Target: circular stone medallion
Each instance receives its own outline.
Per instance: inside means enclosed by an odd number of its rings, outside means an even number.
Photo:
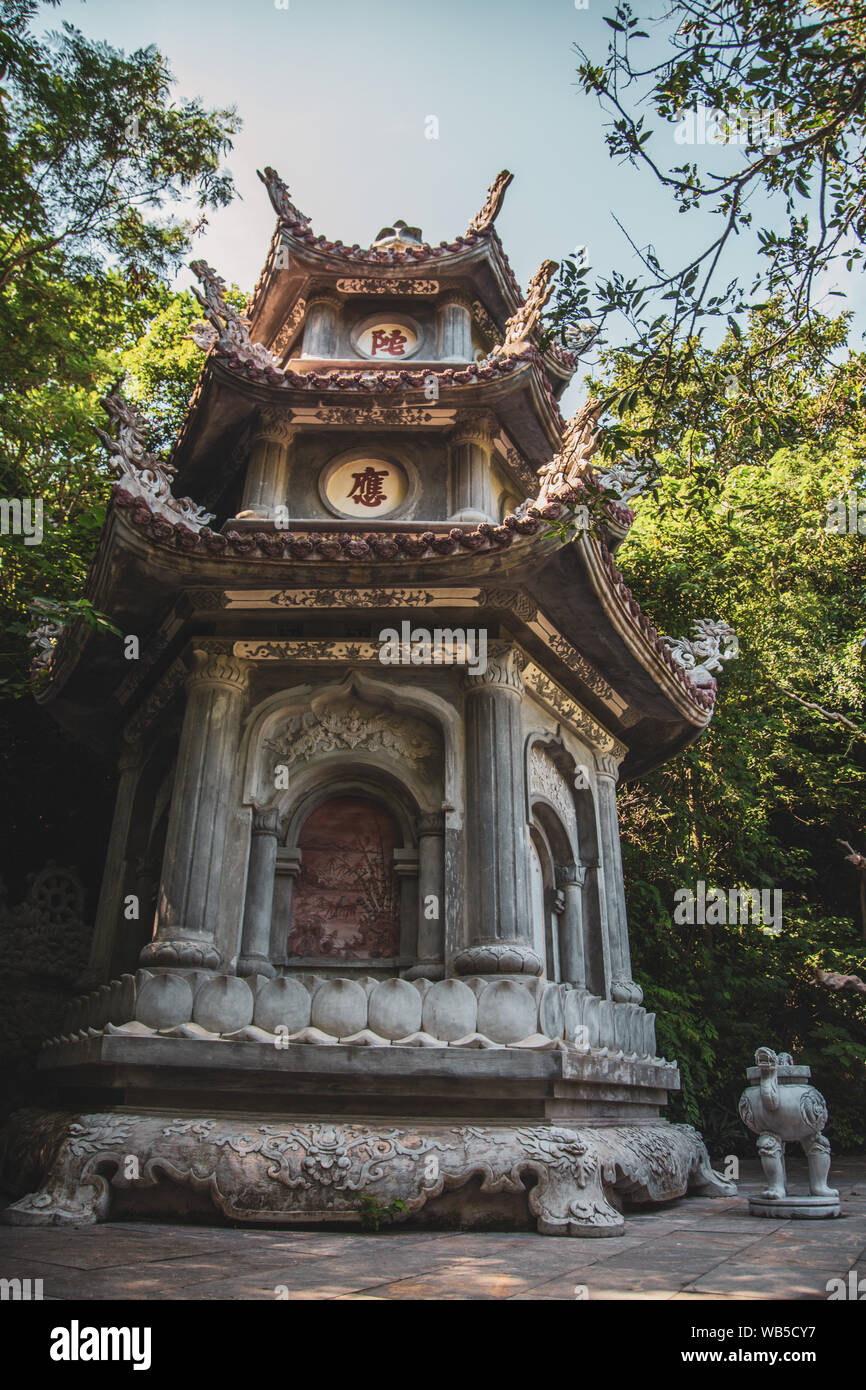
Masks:
[[[322,484],[325,499],[332,510],[342,516],[361,519],[371,519],[388,515],[401,506],[408,492],[408,479],[405,471],[399,464],[379,458],[359,457],[335,465],[326,475]]]
[[[419,344],[419,332],[411,319],[401,315],[392,318],[370,319],[363,321],[352,334],[352,342],[358,353],[372,360],[387,363],[399,362],[413,355]]]

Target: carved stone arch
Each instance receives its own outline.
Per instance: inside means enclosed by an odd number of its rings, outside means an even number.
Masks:
[[[561,857],[561,862],[577,859],[579,852],[579,830],[574,799],[574,783],[579,768],[572,755],[565,747],[559,734],[546,730],[536,729],[529,733],[525,742],[525,781],[528,823],[532,827],[545,812],[548,831],[555,843],[555,853]]]
[[[292,788],[279,794],[277,804],[280,815],[280,842],[287,851],[296,847],[299,830],[312,812],[322,803],[341,792],[355,792],[380,798],[394,814],[403,835],[403,846],[408,849],[417,844],[417,819],[423,810],[407,781],[402,781],[393,773],[380,767],[339,760],[326,764],[314,764],[308,767]]]
[[[562,978],[601,996],[605,991],[605,953],[600,876],[599,839],[596,806],[591,785],[582,786],[582,766],[564,744],[559,732],[535,729],[526,738],[526,782],[529,831],[543,832],[555,857],[555,871],[559,910],[557,926],[558,956]],[[559,777],[552,782],[538,758],[544,758]]]
[[[431,767],[422,768],[423,758],[414,756],[421,750],[409,747],[410,758],[402,760],[401,777],[409,784],[423,811],[441,811],[443,799],[461,819],[463,764],[461,717],[449,703],[431,692],[403,685],[398,687],[358,671],[350,671],[325,685],[302,684],[267,697],[248,715],[241,745],[242,799],[246,806],[270,804],[275,801],[275,788],[262,775],[262,750],[282,722],[297,716],[353,700],[387,712],[411,736],[411,720],[428,727],[433,741],[440,740],[440,776],[430,776]],[[397,758],[371,758],[359,740],[352,749],[352,759],[356,764],[397,762]],[[330,758],[325,750],[316,760],[323,768]]]

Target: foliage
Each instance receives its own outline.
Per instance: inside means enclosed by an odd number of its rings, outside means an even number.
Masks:
[[[845,346],[845,322],[818,319],[812,329],[791,334],[772,358],[776,390],[775,418],[765,423],[744,390],[733,401],[716,392],[698,427],[691,428],[687,398],[666,422],[656,492],[637,503],[638,518],[617,558],[636,596],[662,632],[685,633],[696,616],[722,617],[736,627],[741,657],[724,668],[717,710],[707,733],[677,759],[621,794],[624,854],[636,972],[646,987],[648,1008],[658,1010],[660,1051],[679,1060],[684,1084],[682,1114],[718,1130],[743,1085],[743,1067],[759,1044],[786,1049],[814,1067],[817,1083],[828,1097],[836,1143],[862,1143],[866,1093],[866,1009],[862,995],[833,995],[815,981],[815,968],[862,971],[866,953],[859,926],[857,874],[844,863],[836,838],[863,843],[866,790],[866,691],[859,630],[866,589],[866,559],[860,534],[841,535],[827,529],[827,503],[862,482],[866,407],[860,391],[866,360],[859,354],[829,365],[827,349]],[[782,889],[783,930],[770,936],[757,925],[688,927],[673,921],[674,891],[700,881],[709,887]],[[747,372],[753,342],[774,331],[780,309],[758,311],[742,339],[733,334],[699,362],[707,380]],[[620,390],[634,367],[628,353],[611,353],[595,389]]]
[[[31,0],[0,0],[0,497],[44,501],[44,539],[34,546],[18,535],[0,536],[0,737],[3,741],[8,808],[0,844],[7,862],[17,866],[49,824],[68,832],[60,807],[33,773],[63,767],[95,800],[89,815],[99,818],[105,782],[85,755],[26,701],[29,653],[25,634],[48,608],[98,624],[103,620],[78,601],[102,522],[112,477],[92,428],[105,422],[98,402],[155,315],[170,309],[167,278],[186,256],[209,208],[223,206],[234,193],[222,160],[239,125],[233,110],[206,111],[198,102],[176,100],[166,59],[153,47],[126,55],[65,25],[61,33],[38,38],[30,26],[40,7]],[[78,816],[68,842],[78,846],[89,817]],[[197,225],[172,213],[193,210]]]
[[[369,1232],[377,1232],[383,1224],[392,1224],[401,1214],[407,1214],[409,1209],[406,1203],[400,1199],[396,1199],[386,1204],[372,1194],[361,1195],[358,1201],[358,1208],[362,1229]]]
[[[602,331],[609,320],[626,321],[632,367],[616,409],[629,409],[639,390],[652,407],[632,445],[650,452],[685,386],[697,419],[711,387],[700,374],[704,328],[727,318],[735,335],[742,331],[741,313],[777,296],[784,312],[775,332],[762,341],[755,340],[743,370],[751,379],[756,407],[772,411],[773,389],[764,361],[790,335],[813,323],[816,289],[837,264],[850,270],[862,260],[866,217],[866,167],[861,156],[866,125],[866,2],[849,0],[674,0],[649,33],[622,1],[605,21],[612,33],[605,61],[598,63],[579,47],[578,81],[612,117],[606,138],[611,157],[650,171],[686,218],[698,211],[716,215],[715,230],[704,247],[687,253],[689,223],[674,255],[685,264],[665,265],[653,246],[630,243],[642,269],[631,279],[619,272],[590,288],[588,267],[569,257],[561,268],[559,291],[547,328],[567,340],[569,327],[581,315]],[[736,238],[754,247],[756,270],[751,285],[736,277],[722,283],[726,259]],[[684,164],[667,167],[674,151],[698,144],[704,147]],[[702,133],[690,139],[688,121]]]

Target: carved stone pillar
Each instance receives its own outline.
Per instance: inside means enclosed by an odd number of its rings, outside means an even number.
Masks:
[[[414,953],[416,936],[416,927],[418,907],[418,884],[419,864],[417,851],[413,848],[396,848],[393,855],[393,869],[399,885],[400,899],[400,934],[398,955],[405,959]]]
[[[419,869],[418,895],[417,964],[409,974],[410,978],[423,976],[432,979],[441,977],[443,972],[445,907],[444,902],[444,814],[440,812],[420,814],[417,824]]]
[[[437,356],[441,361],[466,363],[473,360],[471,302],[468,297],[458,292],[447,293],[437,308]]]
[[[643,997],[642,989],[632,979],[623,873],[616,796],[616,782],[619,771],[619,763],[611,754],[596,755],[601,862],[603,871],[607,912],[607,928],[610,969],[610,996],[614,1001],[641,1004]]]
[[[240,736],[240,727],[247,681],[246,664],[229,656],[197,649],[192,652],[190,674],[187,680],[187,701],[180,741],[155,922],[154,939],[141,953],[141,965],[178,965],[217,968],[221,959],[213,940],[219,906],[221,876]]]
[[[534,948],[529,889],[529,839],[525,810],[523,742],[520,707],[524,687],[520,678],[518,654],[513,646],[497,642],[489,646],[487,672],[465,678],[466,764],[467,798],[466,812],[467,922],[470,945],[455,957],[454,967],[458,974],[520,973],[541,975],[544,964]]]
[[[106,979],[110,978],[118,930],[129,926],[123,915],[123,906],[128,877],[127,849],[132,825],[135,797],[144,760],[144,748],[141,742],[124,740],[118,761],[119,778],[109,842],[89,957],[89,968]]]
[[[483,522],[496,523],[498,518],[491,463],[493,446],[491,422],[483,419],[463,421],[450,435],[452,512],[449,520],[456,522]]]
[[[287,939],[291,924],[293,890],[295,879],[300,875],[302,866],[302,855],[298,848],[278,852],[277,857],[272,908],[269,957],[275,965],[288,965]]]
[[[237,962],[236,971],[238,975],[260,974],[273,977],[275,970],[270,958],[270,940],[279,826],[279,809],[253,809],[251,840],[243,925],[242,950]]]
[[[323,292],[318,294],[314,293],[308,301],[305,319],[302,356],[306,358],[333,358],[337,357],[338,337],[338,320],[342,302],[333,293]]]
[[[584,950],[582,908],[582,892],[586,877],[586,868],[576,863],[555,866],[556,886],[562,895],[563,903],[559,921],[559,948],[561,980],[586,989],[586,970]]]
[[[264,411],[261,416],[260,428],[253,441],[247,468],[243,497],[239,518],[252,517],[272,520],[278,515],[277,508],[286,502],[288,479],[289,448],[295,432],[286,415],[278,411]]]

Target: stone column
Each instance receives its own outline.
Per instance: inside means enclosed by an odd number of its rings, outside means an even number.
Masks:
[[[279,809],[273,808],[254,808],[252,816],[251,839],[242,935],[242,951],[235,970],[238,975],[260,974],[271,977],[276,973],[270,958],[270,940],[279,826]]]
[[[571,863],[555,866],[556,885],[563,897],[563,905],[559,921],[559,947],[561,980],[586,989],[586,969],[584,953],[582,910],[582,892],[586,877],[586,869],[581,865]]]
[[[273,521],[279,514],[277,508],[286,504],[288,481],[289,449],[295,431],[284,413],[277,411],[266,411],[261,414],[260,427],[253,441],[248,462],[241,508],[238,514],[239,518],[254,517]]]
[[[269,956],[273,963],[284,966],[288,963],[287,942],[291,919],[294,880],[301,874],[301,851],[296,848],[278,853],[275,876],[271,923]]]
[[[312,299],[308,299],[305,320],[302,353],[303,358],[336,358],[338,345],[338,319],[342,303],[336,295],[330,292],[313,293]]]
[[[604,878],[610,972],[609,993],[613,1001],[640,1004],[643,998],[643,991],[632,979],[616,795],[616,783],[619,772],[619,761],[610,754],[596,755],[601,866]]]
[[[465,363],[473,361],[472,335],[471,301],[465,294],[453,291],[446,293],[437,308],[437,355],[440,361]]]
[[[496,524],[498,520],[491,464],[493,445],[491,423],[484,418],[476,419],[469,418],[459,424],[449,437],[451,461],[450,473],[452,512],[449,520],[456,522],[486,522]]]
[[[417,822],[419,875],[418,886],[417,964],[406,974],[408,978],[424,977],[434,979],[443,975],[445,906],[444,899],[444,814],[440,812],[422,813]]]
[[[135,797],[144,761],[144,748],[140,740],[128,740],[124,737],[118,761],[119,778],[114,812],[89,957],[89,969],[105,979],[110,978],[118,929],[131,927],[123,916],[123,905],[128,874],[127,848],[132,825]]]
[[[246,664],[227,655],[197,649],[192,652],[190,674],[187,680],[187,702],[180,742],[156,914],[154,939],[141,953],[142,966],[175,965],[217,968],[221,958],[213,940],[219,909],[220,883],[236,768],[247,675]]]
[[[544,964],[534,948],[529,896],[529,836],[526,822],[521,701],[524,689],[519,672],[518,652],[510,644],[497,642],[489,645],[487,672],[465,678],[466,767],[467,796],[465,834],[467,874],[467,909],[468,947],[455,956],[454,967],[458,974],[522,973],[539,976]]]

